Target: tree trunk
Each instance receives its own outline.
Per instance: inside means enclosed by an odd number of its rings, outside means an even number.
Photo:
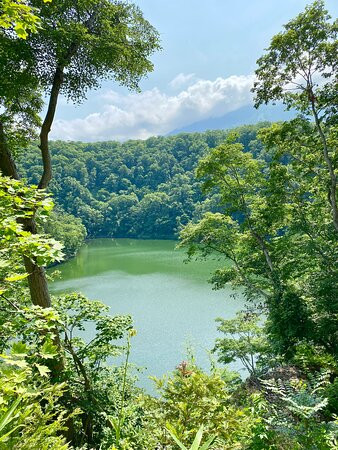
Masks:
[[[47,112],[41,128],[40,135],[40,143],[39,147],[41,151],[43,166],[43,171],[38,187],[39,189],[43,189],[47,188],[52,176],[52,171],[51,158],[49,149],[48,138],[54,118],[56,110],[57,102],[59,94],[63,79],[63,67],[57,67],[54,75],[52,87]]]
[[[45,308],[51,307],[51,300],[48,288],[47,280],[44,268],[38,265],[31,259],[24,255],[23,259],[26,271],[28,275],[27,279],[31,297],[31,301],[35,305]],[[8,146],[4,132],[3,125],[0,120],[0,169],[3,175],[16,179],[20,178],[13,158]],[[51,363],[51,369],[53,376],[57,377],[64,368],[64,364],[62,356]],[[37,234],[37,229],[34,217],[21,220],[25,231],[29,231],[33,234]],[[56,329],[54,343],[60,349],[60,341],[58,332]]]
[[[330,157],[326,137],[322,128],[322,127],[315,104],[315,97],[312,88],[312,82],[308,90],[310,95],[311,107],[313,116],[315,120],[315,124],[321,140],[323,145],[323,154],[325,162],[327,166],[330,178],[330,182],[329,193],[328,197],[331,208],[333,224],[336,231],[338,232],[338,208],[336,195],[337,187],[337,178],[333,162]]]
[[[52,175],[50,151],[49,153],[48,137],[55,114],[58,97],[63,78],[63,71],[61,68],[57,68],[55,73],[47,112],[41,128],[40,137],[40,146],[43,164],[43,171],[38,188],[41,189],[45,189],[48,185]],[[39,266],[27,257],[24,257],[24,262],[26,270],[29,275],[28,280],[32,303],[46,308],[51,306],[51,300],[44,268]],[[24,229],[35,235],[37,232],[35,218],[24,221]]]
[[[47,187],[52,175],[51,166],[51,161],[48,143],[48,137],[54,117],[59,93],[62,82],[63,72],[63,68],[57,68],[54,77],[47,113],[41,128],[40,139],[40,146],[43,164],[43,171],[39,185],[39,189],[43,189]],[[45,272],[44,268],[38,265],[28,257],[24,257],[24,263],[28,277],[28,282],[32,303],[42,307],[51,307],[51,301]],[[2,123],[0,121],[0,169],[4,175],[16,179],[20,178],[12,155],[7,143]],[[36,235],[37,231],[36,223],[34,218],[23,220],[23,224],[24,230]]]
[[[7,143],[3,126],[2,122],[0,120],[0,168],[2,175],[10,177],[15,179],[19,179],[19,177],[15,163],[11,153],[9,150]]]
[[[28,277],[28,282],[32,303],[44,307],[50,307],[51,303],[46,276],[44,268],[39,266],[28,257],[24,257],[24,263]],[[2,123],[0,121],[0,169],[3,175],[16,179],[20,178],[13,158],[8,147]],[[34,218],[30,218],[28,219],[24,219],[22,223],[25,231],[28,231],[34,234],[37,232],[36,225]]]
[[[51,301],[49,293],[47,281],[45,271],[43,267],[39,266],[33,262],[30,258],[24,256],[24,263],[26,271],[29,275],[28,277],[28,281],[31,298],[33,304],[36,305],[47,308],[51,306]]]
[[[41,128],[40,135],[40,145],[43,167],[43,172],[38,186],[39,190],[47,188],[52,176],[52,169],[51,158],[49,149],[48,138],[55,115],[58,98],[63,80],[64,65],[59,65],[55,71],[46,115]],[[25,257],[24,262],[26,270],[29,275],[28,280],[32,303],[44,307],[51,307],[51,302],[44,268],[39,266],[33,261]],[[5,175],[19,180],[19,175],[10,150],[7,143],[3,127],[0,120],[0,169]],[[23,221],[24,229],[34,234],[37,233],[36,223],[34,217]],[[78,44],[72,42],[65,54],[64,64],[67,64],[78,49]]]

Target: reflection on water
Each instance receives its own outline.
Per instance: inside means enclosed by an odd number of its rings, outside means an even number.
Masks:
[[[175,249],[175,242],[158,240],[104,239],[97,239],[84,244],[77,257],[59,266],[63,278],[51,284],[51,288],[54,293],[69,291],[79,291],[92,299],[99,299],[110,306],[112,314],[132,314],[138,334],[134,339],[130,362],[146,368],[141,378],[141,385],[149,387],[151,383],[146,379],[148,375],[160,376],[176,367],[180,361],[186,357],[186,347],[188,343],[194,348],[197,364],[205,368],[209,368],[209,358],[207,350],[211,349],[218,334],[214,318],[219,317],[233,317],[236,311],[242,307],[243,300],[239,292],[234,299],[230,288],[219,291],[213,291],[207,281],[212,271],[226,262],[212,260],[185,264],[185,255],[183,251]],[[88,335],[94,331],[88,326]]]

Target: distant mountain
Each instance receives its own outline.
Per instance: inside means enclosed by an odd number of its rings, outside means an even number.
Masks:
[[[273,121],[288,120],[296,115],[291,111],[284,111],[284,107],[282,105],[268,106],[263,105],[258,110],[251,106],[245,106],[234,111],[228,113],[220,117],[213,117],[200,121],[194,123],[185,127],[171,131],[168,135],[174,135],[183,132],[203,132],[207,130],[227,129],[242,125],[253,124],[264,121],[275,122]]]

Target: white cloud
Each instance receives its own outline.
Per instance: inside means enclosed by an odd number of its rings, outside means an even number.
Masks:
[[[176,89],[186,86],[194,80],[196,80],[196,77],[194,73],[187,74],[181,73],[177,75],[169,84],[172,88]]]
[[[206,80],[199,80],[180,92],[176,95],[169,95],[156,88],[137,94],[122,95],[114,91],[110,91],[101,96],[103,103],[103,111],[93,113],[82,119],[64,120],[56,120],[52,132],[52,139],[93,141],[98,140],[108,140],[145,139],[151,136],[165,134],[173,130],[210,117],[218,117],[251,103],[252,95],[250,91],[253,81],[253,75],[247,76],[231,76],[227,78],[218,78],[214,81]]]

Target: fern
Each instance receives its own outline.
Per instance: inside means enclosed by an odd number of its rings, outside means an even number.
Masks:
[[[261,380],[267,393],[271,392],[282,402],[287,411],[297,418],[300,419],[308,419],[317,417],[319,412],[325,408],[329,400],[321,395],[324,389],[329,383],[329,377],[330,373],[326,371],[314,374],[309,374],[307,381],[295,379],[284,381],[280,379],[274,380]]]
[[[337,435],[337,423],[332,422],[328,423],[321,421],[320,414],[328,403],[328,399],[324,397],[324,389],[329,383],[329,371],[325,371],[315,374],[309,375],[307,380],[293,379],[286,381],[279,379],[265,380],[261,380],[264,387],[266,396],[273,398],[269,405],[269,411],[268,416],[265,421],[268,428],[291,442],[291,445],[296,444],[302,446],[294,448],[306,448],[307,450],[328,449],[335,448],[332,443],[334,443]]]

